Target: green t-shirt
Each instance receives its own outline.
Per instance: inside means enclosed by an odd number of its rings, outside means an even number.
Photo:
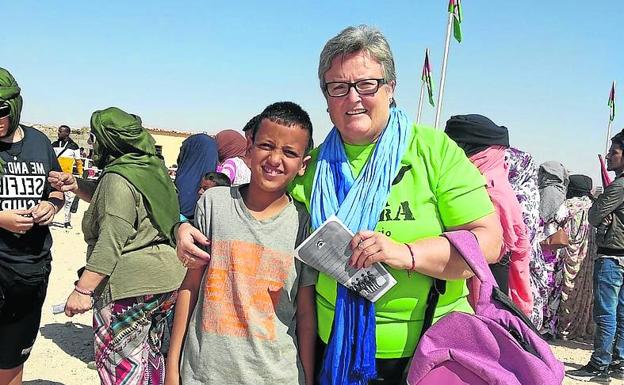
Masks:
[[[414,125],[413,132],[388,198],[387,203],[380,215],[376,230],[399,242],[411,242],[416,240],[440,235],[446,228],[463,225],[488,215],[494,210],[485,188],[485,181],[477,169],[466,157],[463,151],[441,131]],[[426,304],[426,300],[432,281],[429,277],[416,273],[408,277],[407,271],[393,269],[386,266],[398,283],[375,303],[376,318],[377,358],[391,358],[408,357],[413,354],[420,335]],[[336,281],[325,274],[320,274],[316,286],[317,296],[318,332],[324,342],[328,341],[333,320],[336,297]],[[464,280],[447,281],[446,293],[440,297],[433,321],[452,311],[472,312],[466,297],[468,293]],[[305,203],[309,207],[318,153],[316,148],[312,153],[312,160],[305,175],[296,179],[291,187],[293,197]],[[352,171],[356,176],[363,169],[374,148],[374,144],[359,146],[345,144],[345,149]]]

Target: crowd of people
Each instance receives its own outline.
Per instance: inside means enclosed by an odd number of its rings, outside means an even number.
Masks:
[[[537,165],[529,153],[511,146],[508,129],[479,114],[451,116],[443,131],[414,124],[393,97],[397,82],[393,56],[386,38],[375,27],[347,27],[327,42],[320,55],[318,77],[333,127],[321,145],[314,149],[312,124],[306,111],[293,102],[275,102],[250,119],[243,130],[191,135],[182,144],[173,181],[140,117],[114,107],[93,112],[90,121],[93,163],[102,171],[97,180],[74,177],[72,170],[82,155],[67,126],[59,127],[58,140],[52,143],[41,133],[19,123],[22,104],[19,85],[8,71],[0,68],[0,165],[2,169],[0,224],[0,385],[21,384],[22,370],[35,341],[50,271],[52,237],[48,227],[61,207],[65,212],[63,227],[70,227],[71,204],[78,198],[89,203],[81,228],[88,246],[85,264],[64,306],[67,317],[93,310],[94,363],[103,384],[402,384],[425,323],[426,305],[434,280],[447,282],[434,309],[434,322],[452,312],[473,312],[479,285],[463,258],[442,233],[462,229],[473,233],[499,287],[545,338],[595,340],[590,363],[567,374],[578,379],[606,381],[611,377],[624,378],[624,267],[624,188],[622,184],[624,133],[614,136],[606,165],[618,177],[597,197],[590,177],[571,173],[558,161]],[[360,269],[381,262],[398,283],[374,303],[294,258],[296,248],[310,233],[334,214],[352,231],[350,266]]]

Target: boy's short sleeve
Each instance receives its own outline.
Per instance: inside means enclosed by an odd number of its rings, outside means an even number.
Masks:
[[[200,198],[197,203],[195,211],[195,225],[207,238],[211,239],[212,237],[211,225],[212,203],[212,198],[211,194],[204,193]]]
[[[298,202],[294,203],[298,213],[298,229],[295,247],[297,247],[312,233],[311,226],[310,217],[304,205]],[[297,270],[300,274],[299,281],[299,287],[311,286],[315,285],[318,277],[318,272],[314,269],[296,258]]]
[[[301,264],[299,283],[299,287],[304,287],[317,285],[316,284],[318,277],[318,271],[302,262],[298,260],[295,262]]]

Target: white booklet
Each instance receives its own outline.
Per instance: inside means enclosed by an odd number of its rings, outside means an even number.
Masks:
[[[354,235],[337,216],[331,216],[301,244],[296,249],[296,257],[315,269],[332,277],[338,282],[367,299],[374,302],[395,285],[396,281],[383,265],[376,263],[368,268],[356,269],[350,266],[349,262],[352,252],[349,245]]]

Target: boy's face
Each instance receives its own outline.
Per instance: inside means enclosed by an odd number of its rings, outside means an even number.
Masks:
[[[255,140],[248,139],[248,156],[250,160],[251,176],[251,185],[254,185],[267,192],[285,191],[289,183],[298,175],[303,175],[311,156],[304,155],[309,138],[309,133],[298,126],[286,126],[273,122],[268,119],[263,119],[255,135]]]
[[[203,195],[204,192],[208,189],[216,186],[216,184],[213,180],[202,178],[199,188],[198,193],[199,196]]]
[[[610,149],[606,157],[607,169],[609,171],[615,171],[618,176],[624,169],[624,156],[622,147],[617,143],[612,143]]]

